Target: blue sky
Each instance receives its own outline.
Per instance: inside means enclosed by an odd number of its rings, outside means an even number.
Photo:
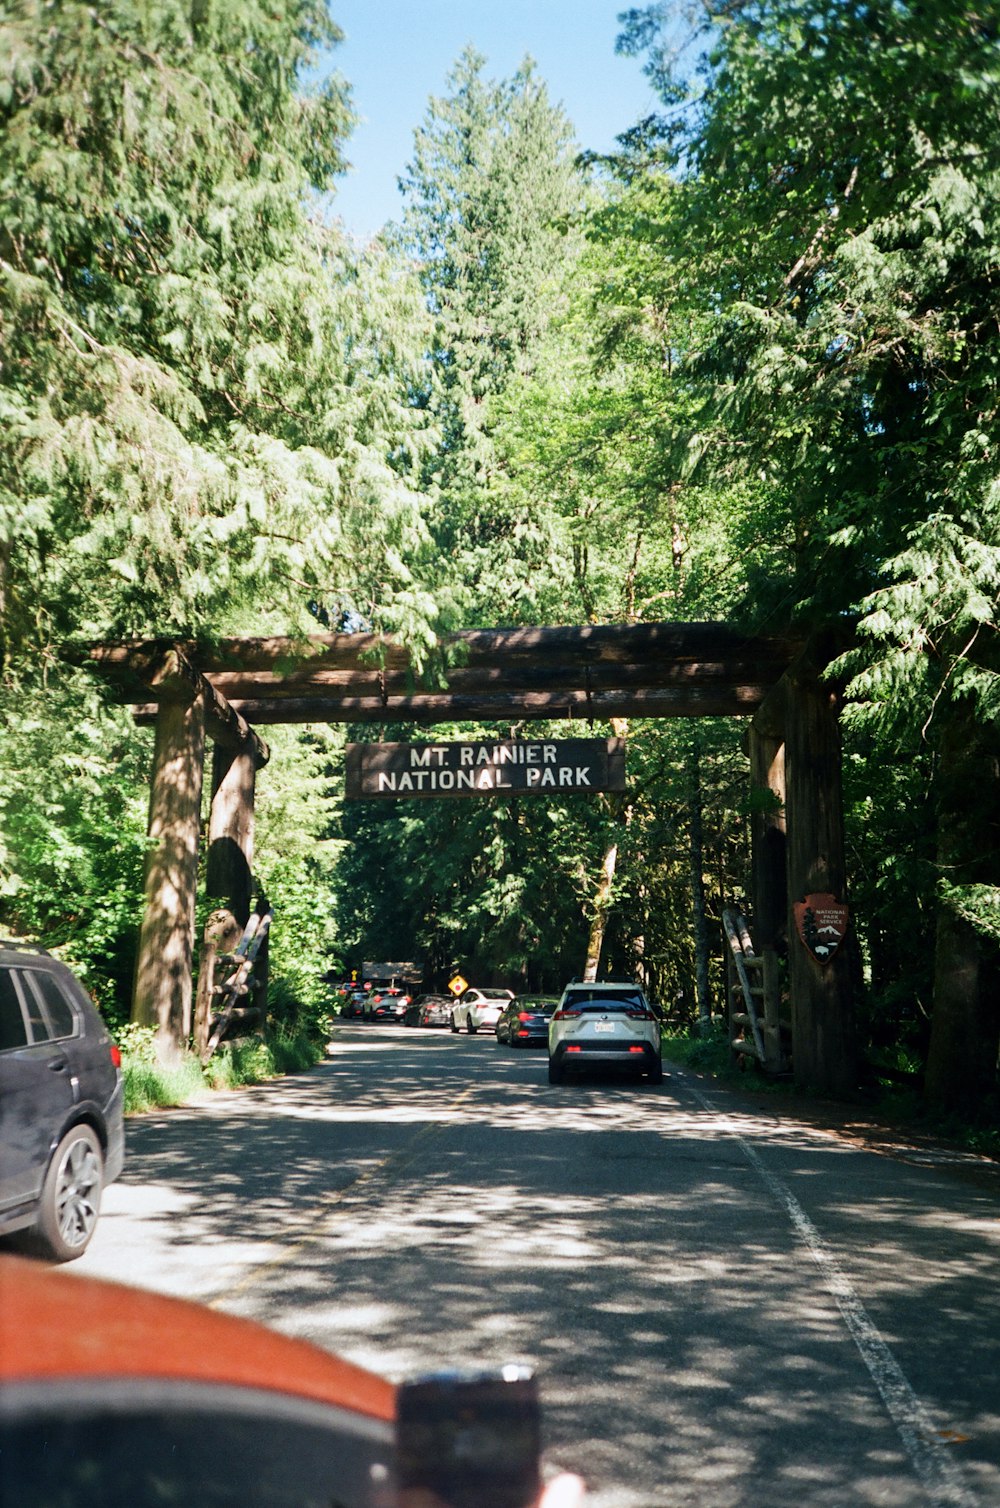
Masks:
[[[465,45],[471,42],[488,58],[487,74],[498,79],[511,76],[527,52],[533,57],[554,101],[561,104],[574,126],[580,146],[600,151],[610,149],[616,136],[657,105],[637,60],[616,56],[617,16],[628,0],[331,0],[331,12],[347,38],[334,54],[331,62],[352,86],[355,106],[362,120],[346,148],[354,170],[339,185],[333,209],[350,233],[366,239],[402,208],[395,181],[412,155],[413,130],[423,121],[430,96],[444,94],[446,76]]]

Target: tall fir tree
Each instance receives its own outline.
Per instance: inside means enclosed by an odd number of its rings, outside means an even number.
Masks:
[[[544,530],[537,517],[519,516],[494,488],[499,462],[494,441],[494,403],[516,377],[531,370],[543,334],[561,295],[564,271],[575,244],[567,232],[569,218],[583,201],[583,183],[575,164],[572,129],[563,111],[553,104],[530,59],[508,81],[496,82],[485,77],[486,60],[471,47],[462,54],[448,80],[449,94],[431,100],[424,123],[415,134],[413,159],[400,183],[406,204],[400,234],[404,248],[415,258],[435,326],[431,381],[424,400],[440,428],[440,445],[425,475],[440,493],[433,527],[440,549],[453,561],[458,578],[481,593],[481,604],[470,607],[491,622],[506,617],[542,545]]]

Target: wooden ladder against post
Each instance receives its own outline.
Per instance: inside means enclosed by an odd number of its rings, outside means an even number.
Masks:
[[[724,908],[723,923],[729,947],[729,959],[733,970],[727,969],[727,979],[731,979],[727,1002],[731,1050],[736,1054],[755,1058],[764,1067],[770,1067],[774,1059],[765,1042],[766,1027],[764,1017],[765,985],[765,958],[754,951],[745,917],[736,909]]]
[[[260,1012],[252,1007],[241,1007],[240,1002],[249,995],[255,984],[253,966],[269,932],[272,914],[270,909],[262,915],[254,911],[249,918],[242,937],[234,952],[216,954],[215,966],[227,966],[232,970],[222,984],[213,984],[211,994],[219,998],[220,1010],[214,1021],[202,1058],[206,1062],[221,1041],[228,1027],[237,1024],[249,1029],[257,1023]]]

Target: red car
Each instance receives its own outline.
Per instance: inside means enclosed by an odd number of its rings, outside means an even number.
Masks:
[[[537,1404],[533,1381],[517,1373],[458,1379],[451,1375],[398,1386],[313,1346],[199,1305],[82,1277],[14,1256],[0,1256],[0,1460],[4,1501],[28,1508],[188,1508],[427,1508],[487,1508],[577,1508],[583,1490],[577,1478],[559,1477],[539,1497]]]

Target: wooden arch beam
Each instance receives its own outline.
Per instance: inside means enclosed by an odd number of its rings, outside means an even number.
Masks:
[[[172,646],[151,661],[143,682],[153,697],[157,708],[164,703],[177,702],[186,705],[201,701],[206,734],[225,749],[250,753],[257,769],[267,763],[270,756],[269,748],[244,718],[180,650]]]

